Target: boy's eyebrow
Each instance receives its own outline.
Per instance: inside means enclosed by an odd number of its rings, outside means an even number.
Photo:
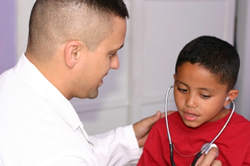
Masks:
[[[199,90],[203,90],[212,92],[216,92],[212,89],[208,88],[198,88]],[[174,81],[181,84],[182,84],[188,87],[190,87],[188,85],[183,82],[182,82],[178,80]]]
[[[188,85],[178,80],[175,80],[175,82],[182,84],[188,87],[190,87]]]
[[[206,88],[198,88],[201,90],[209,91],[212,92],[216,92],[212,89]]]

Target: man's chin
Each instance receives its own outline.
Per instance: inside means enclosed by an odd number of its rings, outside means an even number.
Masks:
[[[89,99],[93,99],[97,98],[98,94],[98,89],[91,91],[88,95],[84,94],[86,95],[78,95],[74,96],[75,98],[84,99],[88,98]]]
[[[91,96],[87,98],[89,99],[93,99],[97,98],[98,94],[97,96]]]
[[[98,94],[98,89],[95,90],[90,92],[87,98],[92,99],[93,99],[97,98]]]

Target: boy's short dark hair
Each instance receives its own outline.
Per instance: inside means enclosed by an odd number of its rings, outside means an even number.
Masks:
[[[211,36],[202,36],[193,40],[186,45],[184,47],[179,54],[177,60],[175,69],[175,73],[177,73],[178,66],[182,66],[181,65],[186,62],[190,62],[192,64],[198,63],[199,65],[215,75],[219,76],[221,84],[227,84],[230,91],[234,86],[237,80],[240,65],[240,61],[239,56],[236,50],[232,45],[227,42],[215,37]]]

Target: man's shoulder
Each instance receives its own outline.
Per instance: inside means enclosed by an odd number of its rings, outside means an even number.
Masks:
[[[10,69],[5,71],[1,74],[0,75],[0,85],[6,82],[6,81],[10,81],[8,80],[16,78],[16,76],[13,71],[13,68]]]

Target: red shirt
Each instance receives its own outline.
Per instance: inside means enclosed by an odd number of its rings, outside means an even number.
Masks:
[[[174,155],[174,161],[177,166],[189,166],[195,158],[195,154],[200,151],[201,147],[206,143],[211,142],[224,125],[228,118],[229,114],[223,118],[219,120],[212,122],[206,123],[202,125],[197,128],[190,128],[185,125],[182,120],[178,112],[176,112],[168,116],[169,129],[171,134],[172,142],[175,146]],[[218,146],[219,150],[219,155],[217,159],[221,161],[223,166],[250,166],[250,122],[240,115],[236,113],[234,113],[226,128],[214,143]],[[155,124],[150,132],[144,147],[143,149],[143,153],[138,163],[138,166],[171,166],[169,144],[166,127],[166,122],[164,117]]]

